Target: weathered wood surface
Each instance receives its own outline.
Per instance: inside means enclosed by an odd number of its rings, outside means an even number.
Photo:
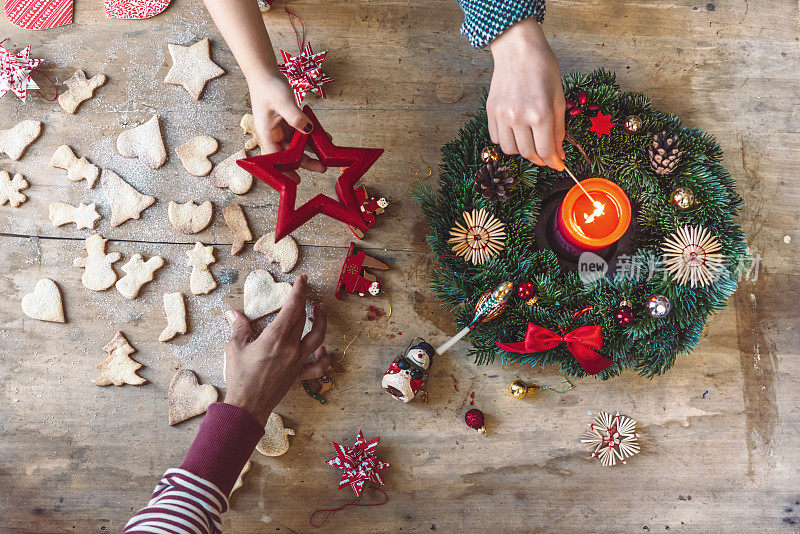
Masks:
[[[656,105],[719,137],[747,204],[742,217],[753,250],[764,256],[758,280],[745,281],[725,312],[712,319],[698,351],[652,382],[629,374],[607,383],[584,379],[567,395],[542,392],[523,402],[509,398],[505,387],[515,376],[539,383],[557,383],[556,373],[513,366],[474,367],[460,349],[437,360],[429,385],[431,404],[399,405],[380,390],[378,381],[389,360],[415,334],[438,342],[454,327],[425,286],[432,261],[424,242],[425,225],[410,195],[391,205],[363,246],[393,267],[382,276],[395,312],[382,336],[369,340],[366,306],[386,301],[333,300],[331,292],[350,233],[339,225],[320,218],[296,232],[304,257],[296,272],[308,272],[316,296],[327,301],[332,317],[328,344],[339,357],[353,337],[328,405],[321,406],[295,387],[278,410],[297,433],[287,454],[276,459],[253,454],[254,465],[225,519],[229,532],[309,531],[308,516],[315,509],[349,502],[349,490],[336,492],[339,472],[323,464],[333,453],[330,441],[350,441],[357,430],[382,437],[380,455],[394,465],[385,472],[390,501],[385,507],[351,509],[334,517],[328,529],[385,532],[511,530],[546,532],[673,531],[780,532],[800,529],[800,427],[797,307],[800,144],[795,106],[799,93],[798,3],[785,1],[674,2],[550,1],[546,30],[565,70],[616,69],[623,88],[648,92]],[[256,237],[272,229],[276,197],[263,184],[239,199],[182,170],[173,148],[193,135],[210,134],[222,141],[215,163],[243,145],[238,121],[248,109],[247,87],[230,53],[199,2],[176,0],[165,13],[149,21],[106,20],[100,2],[77,2],[73,26],[34,33],[0,22],[7,46],[33,45],[33,55],[46,59],[40,69],[61,82],[78,68],[110,79],[73,117],[35,95],[24,106],[10,94],[0,101],[0,129],[27,117],[44,121],[44,133],[19,162],[0,158],[0,168],[22,173],[30,180],[29,201],[18,209],[0,206],[0,404],[0,532],[118,532],[130,515],[145,503],[163,470],[180,462],[200,419],[169,428],[165,393],[176,368],[194,368],[203,380],[221,386],[221,353],[228,331],[221,314],[230,306],[240,306],[244,276],[266,263],[248,247],[238,259],[228,256],[229,236],[219,210],[230,201],[244,204]],[[406,2],[292,2],[292,9],[303,17],[316,50],[330,49],[324,68],[335,78],[328,101],[309,100],[337,143],[387,148],[365,182],[376,192],[396,199],[438,164],[438,149],[475,109],[492,73],[489,53],[472,51],[457,31],[461,16],[454,0]],[[168,264],[135,301],[85,290],[73,262],[88,231],[50,227],[46,206],[53,201],[98,201],[105,217],[98,226],[113,251],[163,255]],[[214,200],[216,219],[197,239],[218,245],[214,274],[224,283],[209,296],[189,297],[190,333],[167,345],[155,341],[164,324],[161,297],[165,291],[189,291],[185,254],[194,240],[173,232],[165,213],[169,200]],[[159,201],[141,218],[114,229],[108,225],[108,206],[98,186],[90,192],[48,165],[54,149],[65,142],[99,165],[110,167]],[[577,438],[594,410],[623,411],[640,421],[644,453],[613,472],[590,460]],[[209,36],[214,57],[228,73],[210,84],[198,103],[179,88],[161,83],[169,62],[165,42],[184,44]],[[155,113],[160,114],[170,156],[167,166],[153,172],[116,154],[113,141],[121,130]],[[119,328],[129,337],[149,385],[99,388],[90,382],[103,355],[101,348]],[[66,300],[67,325],[41,323],[22,316],[18,302],[41,276],[58,280]],[[276,45],[294,51],[294,38],[280,1],[265,17]],[[474,435],[461,421],[472,395],[488,418],[489,438]],[[317,177],[305,187],[332,191],[330,177]]]

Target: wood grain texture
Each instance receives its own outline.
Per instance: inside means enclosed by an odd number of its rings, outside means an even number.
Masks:
[[[517,377],[539,384],[558,383],[555,371],[509,366],[473,366],[463,345],[435,361],[429,384],[430,404],[401,405],[382,392],[378,382],[390,359],[417,334],[435,343],[455,332],[452,321],[426,288],[433,261],[424,241],[426,225],[409,194],[391,204],[361,246],[392,269],[378,275],[391,298],[393,314],[384,334],[369,338],[368,304],[387,309],[386,300],[332,299],[332,289],[351,234],[340,225],[319,217],[293,234],[301,246],[301,260],[294,273],[308,273],[313,296],[326,302],[331,315],[327,346],[344,361],[324,407],[294,387],[277,410],[297,433],[281,458],[252,457],[254,464],[224,521],[227,532],[307,532],[310,512],[350,501],[349,490],[335,491],[340,473],[323,463],[334,454],[329,442],[350,442],[360,427],[367,436],[382,436],[379,455],[394,465],[384,472],[391,501],[384,507],[351,509],[334,517],[327,531],[412,532],[434,531],[615,532],[665,531],[784,532],[800,529],[800,409],[797,402],[800,380],[798,318],[800,179],[798,5],[787,0],[673,1],[551,0],[545,28],[564,70],[615,69],[623,89],[646,91],[656,105],[717,136],[746,203],[741,218],[753,250],[763,256],[758,279],[744,281],[726,311],[711,319],[699,349],[665,376],[649,380],[630,374],[608,382],[582,380],[565,396],[543,391],[518,402],[505,393],[508,382]],[[242,203],[256,238],[273,229],[277,196],[261,183],[240,198],[184,171],[173,149],[198,134],[221,140],[215,164],[244,146],[239,120],[250,108],[242,74],[199,1],[177,0],[161,15],[146,21],[107,20],[100,3],[80,1],[72,25],[43,32],[26,32],[0,19],[0,32],[11,48],[32,44],[33,55],[45,59],[39,70],[61,83],[77,69],[108,75],[108,82],[72,117],[34,94],[25,105],[8,95],[0,101],[0,129],[30,117],[44,122],[43,134],[18,162],[0,158],[0,169],[26,175],[30,200],[19,208],[0,209],[0,532],[116,532],[146,501],[164,469],[179,464],[201,421],[195,419],[170,428],[167,423],[167,389],[176,369],[195,369],[202,382],[222,387],[222,350],[228,334],[223,311],[242,305],[242,284],[250,270],[270,267],[249,243],[238,257],[228,255],[231,239],[220,210],[230,203]],[[438,166],[440,149],[476,108],[491,77],[491,55],[472,50],[457,30],[462,16],[455,1],[301,1],[290,5],[304,19],[315,50],[329,50],[324,69],[335,78],[327,100],[308,99],[337,144],[387,148],[364,182],[372,192],[394,199]],[[132,302],[110,290],[99,294],[84,289],[72,263],[89,231],[51,227],[46,208],[52,202],[96,202],[104,218],[97,227],[114,252],[164,257],[166,265]],[[63,143],[159,200],[136,220],[111,229],[107,203],[98,185],[90,192],[49,165],[50,156]],[[639,421],[643,453],[612,472],[591,459],[577,440],[592,411],[623,411]],[[212,56],[225,70],[196,103],[183,89],[161,83],[169,65],[166,43],[189,44],[205,37],[212,39]],[[113,145],[119,132],[149,118],[158,112],[169,154],[166,166],[154,171],[118,155]],[[147,386],[98,388],[91,383],[106,344],[119,329],[135,348]],[[67,325],[37,322],[22,315],[19,302],[43,276],[57,280],[64,296]],[[186,255],[195,238],[218,247],[212,271],[221,286],[205,297],[189,295]],[[213,224],[192,239],[175,232],[167,220],[168,201],[214,201]],[[187,295],[189,332],[166,344],[156,341],[165,324],[161,295],[178,290]],[[276,46],[294,51],[294,36],[279,0],[265,17]],[[461,421],[474,393],[474,403],[486,413],[489,436],[483,439]],[[299,196],[334,191],[332,173],[304,181]]]

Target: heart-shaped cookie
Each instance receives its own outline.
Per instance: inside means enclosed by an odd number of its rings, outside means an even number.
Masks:
[[[23,311],[28,317],[39,320],[44,321],[64,323],[65,321],[63,310],[62,296],[58,287],[55,282],[49,279],[40,279],[35,285],[33,292],[24,296],[21,302],[21,306]]]
[[[213,164],[207,157],[217,151],[218,147],[218,141],[212,137],[208,136],[196,136],[175,149],[178,156],[187,172],[195,176],[204,176],[212,170]]]
[[[188,419],[206,412],[209,406],[217,400],[218,393],[214,386],[208,384],[200,385],[196,375],[192,370],[182,369],[171,380],[168,394],[169,416],[169,425],[174,425]]]
[[[277,283],[269,272],[264,270],[255,270],[248,275],[244,284],[244,313],[250,320],[254,320],[279,310],[285,303],[292,289],[292,285],[285,282]]]

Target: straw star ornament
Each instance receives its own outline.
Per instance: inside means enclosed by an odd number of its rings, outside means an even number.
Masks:
[[[451,238],[446,242],[452,245],[452,249],[455,254],[476,265],[482,264],[491,258],[499,254],[503,249],[506,236],[505,224],[482,208],[463,213],[465,226],[458,221],[450,231]]]
[[[661,247],[667,270],[680,285],[705,286],[714,282],[719,272],[724,268],[725,256],[718,252],[722,247],[717,238],[702,226],[691,227],[685,226],[677,229],[665,242]]]
[[[584,433],[580,438],[581,443],[588,445],[592,457],[598,457],[603,466],[614,466],[618,461],[622,464],[626,464],[626,459],[640,452],[638,441],[638,435],[635,431],[636,421],[619,413],[613,414],[600,411]]]

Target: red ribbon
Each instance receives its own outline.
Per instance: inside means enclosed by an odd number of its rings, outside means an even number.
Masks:
[[[532,353],[551,349],[564,342],[570,352],[587,373],[594,375],[612,365],[613,361],[602,356],[598,352],[602,347],[603,341],[601,325],[579,327],[562,335],[529,322],[524,341],[515,343],[505,343],[497,342],[496,344],[504,350],[516,353]]]

